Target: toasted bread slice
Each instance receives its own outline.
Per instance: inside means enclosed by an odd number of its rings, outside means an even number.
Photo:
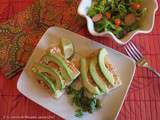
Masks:
[[[46,50],[46,52],[42,58],[39,63],[35,63],[32,68],[32,71],[36,77],[37,81],[44,87],[52,93],[54,97],[59,98],[64,92],[64,88],[69,85],[78,77],[80,73],[78,69],[75,67],[74,63],[69,61],[65,59],[64,58],[59,47],[53,46],[55,47],[50,47],[50,48]]]

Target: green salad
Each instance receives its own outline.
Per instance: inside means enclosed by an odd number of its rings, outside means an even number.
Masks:
[[[143,7],[142,2],[143,4],[143,0],[94,0],[91,6],[88,10],[88,17],[89,15],[92,19],[94,23],[95,29],[97,32],[110,31],[119,39],[121,39],[130,32],[135,30],[139,28],[140,26],[139,24],[142,17],[143,16],[144,16],[147,10],[147,9]]]

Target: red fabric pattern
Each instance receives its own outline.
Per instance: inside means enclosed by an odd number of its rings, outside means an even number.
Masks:
[[[34,103],[22,95],[17,91],[16,86],[17,80],[20,74],[19,72],[22,70],[38,41],[48,27],[54,25],[63,27],[70,30],[78,33],[91,39],[111,47],[117,50],[125,53],[123,48],[108,38],[100,37],[94,37],[89,34],[86,27],[86,23],[84,19],[77,15],[76,11],[80,0],[14,0],[1,0],[0,3],[0,66],[1,70],[0,75],[0,119],[7,119],[9,120],[14,118],[18,120],[18,117],[34,119],[39,119],[43,117],[44,119],[59,120],[63,120],[58,116],[49,112],[38,105]],[[160,120],[160,80],[156,76],[146,69],[137,68],[135,76],[117,120]],[[155,26],[152,32],[148,34],[140,34],[134,37],[133,41],[143,53],[149,61],[152,66],[160,72],[160,33],[160,9],[156,14]],[[11,78],[7,81],[6,77]],[[14,78],[11,76],[17,74]],[[160,0],[157,1],[160,3]]]

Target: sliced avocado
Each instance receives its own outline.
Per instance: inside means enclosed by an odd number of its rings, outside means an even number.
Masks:
[[[65,59],[62,59],[64,58],[60,56],[55,54],[53,55],[48,54],[43,57],[44,62],[49,63],[47,62],[51,61],[57,64],[62,68],[64,73],[61,75],[63,76],[65,80],[69,80],[73,81],[77,76],[78,78],[77,74],[76,77],[72,72],[72,71],[67,65],[65,61]]]
[[[100,69],[104,76],[106,80],[108,80],[110,84],[114,86],[114,79],[113,74],[109,71],[105,65],[105,57],[107,54],[107,52],[105,48],[101,48],[98,55],[98,62]]]
[[[45,74],[40,72],[36,69],[38,68],[33,67],[32,69],[32,73],[33,71],[37,77],[38,77],[46,83],[49,88],[50,88],[51,92],[56,93],[56,89],[54,84],[49,78],[44,75]]]
[[[74,74],[74,79],[72,79],[68,78],[66,73],[64,69],[62,68],[60,68],[60,70],[64,79],[65,79],[65,85],[68,86],[80,75],[80,72],[79,72],[76,74]]]
[[[58,89],[63,90],[65,86],[64,85],[64,81],[61,76],[59,72],[57,72],[59,71],[54,68],[52,68],[48,66],[43,64],[38,63],[34,65],[36,65],[36,67],[41,71],[39,72],[46,73],[44,72],[51,74],[52,76],[51,80],[52,78],[56,80],[56,89]]]
[[[80,69],[82,80],[82,82],[84,86],[91,94],[98,95],[100,94],[100,92],[99,88],[91,84],[88,79],[87,72],[88,72],[86,64],[86,59],[85,58],[81,58],[80,63]]]
[[[98,74],[96,70],[97,58],[93,58],[90,63],[90,64],[89,68],[92,79],[93,79],[102,92],[104,93],[108,92],[108,88],[106,84]]]

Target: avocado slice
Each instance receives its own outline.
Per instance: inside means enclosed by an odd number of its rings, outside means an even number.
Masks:
[[[105,48],[101,48],[98,55],[98,62],[100,69],[106,80],[108,80],[109,83],[114,86],[114,78],[112,72],[111,73],[105,65],[105,57],[107,54],[107,52]]]
[[[49,88],[50,88],[51,92],[56,93],[56,89],[54,84],[49,78],[44,75],[45,74],[40,72],[36,69],[38,68],[33,67],[32,69],[32,73],[33,71],[36,75],[38,77],[46,83]]]
[[[88,72],[86,63],[86,59],[85,58],[81,58],[80,61],[80,70],[81,74],[82,82],[85,88],[92,94],[97,95],[101,94],[99,88],[91,84],[88,79],[87,72]]]
[[[67,65],[64,58],[61,56],[55,54],[51,55],[52,54],[48,54],[43,57],[43,61],[48,64],[48,62],[52,61],[53,62],[59,65],[63,71],[64,72],[61,71],[62,74],[61,74],[65,80],[69,80],[69,84],[70,83],[75,79],[77,79],[75,78],[79,76],[77,75],[75,76],[72,72],[72,71]]]
[[[35,64],[37,68],[38,70],[39,68],[40,72],[45,73],[45,72],[50,74],[53,76],[49,79],[53,79],[52,78],[56,80],[56,89],[64,90],[63,89],[65,88],[64,83],[64,81],[61,76],[59,72],[59,71],[54,68],[52,68],[44,64],[37,63]]]
[[[93,79],[102,92],[104,93],[108,92],[109,89],[108,88],[106,84],[98,74],[96,70],[97,58],[98,57],[94,58],[91,60],[89,68],[92,79]]]

